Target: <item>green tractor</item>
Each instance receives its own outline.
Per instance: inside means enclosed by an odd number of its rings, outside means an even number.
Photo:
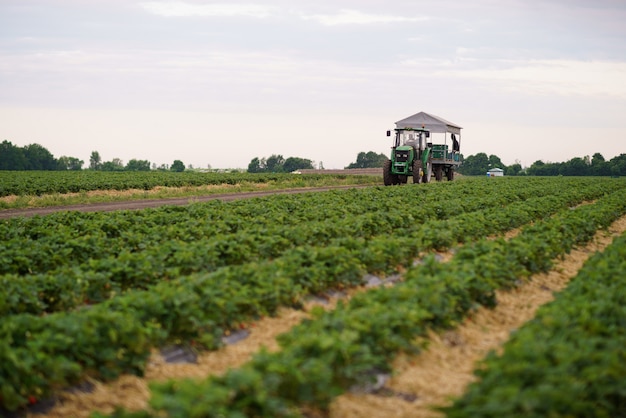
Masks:
[[[388,185],[407,184],[409,176],[413,178],[413,183],[429,183],[432,175],[432,162],[430,157],[432,148],[428,145],[432,145],[427,141],[430,137],[430,131],[424,128],[404,128],[400,129],[395,129],[395,139],[392,147],[391,158],[385,161],[383,168],[384,185]],[[387,136],[391,136],[391,131],[387,131]]]
[[[385,186],[406,184],[411,176],[414,183],[429,183],[433,175],[437,181],[441,181],[445,175],[448,181],[453,180],[456,168],[461,164],[460,143],[456,135],[460,135],[461,127],[438,117],[421,112],[396,123],[395,135],[391,153],[391,158],[385,161],[383,168],[383,177]],[[442,144],[433,144],[431,137],[433,132],[440,136]],[[391,137],[391,131],[387,131],[387,136]],[[450,147],[447,142],[451,142]]]

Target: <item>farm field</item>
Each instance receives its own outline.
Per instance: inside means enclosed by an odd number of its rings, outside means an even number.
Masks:
[[[216,201],[133,211],[79,213],[63,211],[49,216],[0,220],[0,316],[0,401],[5,410],[28,411],[56,400],[56,409],[74,406],[73,416],[101,408],[111,414],[116,400],[96,408],[70,402],[65,389],[117,384],[132,375],[146,375],[163,358],[160,348],[171,346],[200,353],[218,353],[232,336],[289,312],[304,312],[287,327],[272,350],[251,353],[225,369],[186,383],[183,373],[152,387],[150,407],[139,401],[139,412],[117,412],[115,416],[311,416],[328,414],[336,398],[389,374],[399,355],[418,355],[430,334],[452,329],[482,308],[496,308],[498,291],[520,288],[528,278],[551,269],[555,261],[592,240],[626,214],[626,181],[617,178],[476,178],[462,181],[274,196],[229,202]],[[625,245],[619,239],[597,257],[605,257],[615,277],[613,252]],[[312,301],[327,300],[337,294],[346,296],[338,302],[309,309]],[[451,260],[439,262],[433,251],[448,251]],[[584,375],[593,386],[598,371]],[[475,415],[485,406],[465,407]],[[614,362],[614,349],[605,353]],[[613,321],[625,320],[618,311]],[[619,368],[615,378],[626,376]],[[624,395],[613,394],[616,403]],[[600,384],[597,397],[605,394]]]
[[[548,272],[533,275],[527,282],[512,289],[496,291],[497,306],[493,309],[479,308],[457,326],[440,333],[430,333],[427,337],[428,347],[417,355],[399,355],[391,365],[395,372],[385,383],[384,387],[372,393],[349,393],[341,396],[331,404],[329,417],[373,418],[393,416],[398,417],[440,417],[445,415],[433,410],[433,406],[451,405],[450,399],[463,396],[468,385],[476,380],[474,373],[480,363],[492,350],[503,352],[507,346],[503,346],[511,334],[530,325],[524,324],[536,316],[538,308],[551,301],[577,276],[578,272],[593,254],[604,251],[614,239],[626,232],[626,217],[622,217],[609,228],[607,232],[600,231],[589,244],[575,249],[561,259],[557,260]],[[483,404],[473,410],[458,408],[455,416],[545,416],[555,412],[555,408],[551,410],[549,397],[545,397],[541,402],[535,402],[535,406],[541,406],[544,401],[547,408],[537,410],[519,408],[519,399],[510,399],[521,391],[518,383],[509,387],[509,398],[500,399],[491,392],[495,387],[481,389],[486,396],[483,401],[492,400],[500,409],[495,413]],[[536,372],[546,366],[521,359],[515,359],[517,372]],[[554,373],[554,383],[560,387],[573,374],[546,368],[543,373]],[[595,394],[584,400],[597,414],[589,413],[582,416],[602,416],[603,411],[596,406],[599,395]],[[575,407],[560,411],[562,416],[566,410],[572,417],[582,415]],[[610,334],[611,343],[622,344],[620,335]],[[570,400],[569,391],[559,391],[550,395],[559,394]],[[565,310],[569,309],[554,302],[552,306],[556,309]],[[526,351],[534,350],[534,346],[527,341]],[[589,337],[584,332],[575,337],[581,339]],[[530,391],[526,398],[537,396]],[[613,356],[620,350],[609,350]],[[586,382],[593,387],[593,378]],[[533,382],[535,388],[539,387],[538,382]],[[582,352],[582,355],[596,355]],[[619,401],[612,406],[619,407]]]
[[[31,207],[44,207],[99,203],[104,202],[125,202],[151,199],[194,198],[219,194],[232,194],[246,192],[280,190],[302,188],[371,184],[381,184],[379,180],[371,174],[367,175],[361,170],[341,170],[327,173],[321,172],[298,175],[292,174],[272,174],[181,172],[182,173],[156,171],[144,172],[59,171],[0,171],[0,209],[15,209]]]

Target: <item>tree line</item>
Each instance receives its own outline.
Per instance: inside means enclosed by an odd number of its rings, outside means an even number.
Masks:
[[[84,161],[74,157],[66,156],[61,156],[57,160],[49,150],[38,144],[32,144],[21,147],[12,144],[10,141],[4,140],[0,145],[0,170],[10,170],[14,171],[31,170],[59,171],[72,170],[83,170]],[[185,166],[183,162],[179,160],[175,160],[171,166],[163,165],[158,167],[147,160],[130,159],[125,165],[120,158],[115,158],[109,161],[103,161],[98,151],[93,151],[91,154],[88,169],[104,171],[136,171],[165,170],[181,172],[185,170]]]
[[[369,168],[382,168],[385,161],[389,158],[384,154],[371,151],[367,152],[362,152],[358,153],[355,163],[351,163],[344,168],[348,169]]]
[[[57,159],[44,147],[38,144],[32,144],[22,147],[15,146],[11,142],[4,140],[0,145],[0,170],[81,170],[84,163],[84,161],[74,157],[62,156]]]
[[[146,171],[155,170],[181,172],[185,170],[185,164],[180,160],[174,160],[172,166],[162,165],[158,168],[155,164],[151,164],[148,160],[143,160],[131,159],[125,166],[119,158],[115,158],[110,161],[103,162],[98,151],[94,151],[91,153],[90,160],[89,169],[103,171]]]
[[[519,162],[506,166],[499,157],[481,152],[476,154],[465,157],[461,154],[462,162],[457,171],[465,175],[484,175],[492,168],[501,168],[506,176],[521,176],[525,175],[534,176],[626,176],[626,154],[621,154],[607,161],[600,153],[596,153],[591,156],[576,157],[564,162],[546,162],[539,160],[535,161],[530,167],[523,167]],[[345,167],[346,169],[361,168],[382,168],[384,163],[389,158],[385,155],[370,151],[359,153],[355,162]]]
[[[313,161],[309,159],[297,157],[290,157],[286,159],[281,155],[274,154],[267,158],[260,158],[256,157],[252,159],[248,166],[247,172],[256,173],[273,172],[271,173],[287,172],[287,173],[303,169],[314,169]],[[356,161],[345,167],[346,169],[363,168],[382,168],[383,164],[387,157],[383,154],[378,154],[372,151],[367,152],[360,152],[357,156]],[[323,169],[323,165],[320,161],[319,169]]]
[[[534,176],[626,176],[626,154],[621,154],[609,160],[605,159],[601,153],[596,153],[591,156],[576,157],[564,162],[545,162],[537,159],[530,167],[524,167],[518,162],[508,166],[503,163],[499,157],[482,152],[464,157],[458,172],[465,175],[485,175],[491,168],[501,168],[507,176],[529,175]],[[55,158],[51,152],[41,145],[34,143],[20,148],[5,139],[0,145],[0,170],[83,170],[84,161],[70,156]],[[87,169],[106,171],[138,171],[163,170],[181,172],[185,170],[183,161],[175,160],[171,166],[163,164],[158,167],[146,160],[132,159],[125,164],[118,158],[103,162],[98,151],[92,151]],[[278,153],[266,158],[253,157],[246,171],[253,173],[272,172],[276,173],[315,168],[312,160],[298,157],[285,158]],[[348,169],[359,168],[381,168],[388,157],[384,154],[371,151],[358,153],[356,161],[344,167]]]
[[[265,158],[266,157],[260,158],[256,157],[251,160],[246,171],[252,173],[288,173],[303,169],[314,169],[313,161],[309,159],[297,157],[289,157],[286,159],[281,155],[277,154],[273,154],[269,157]]]
[[[621,154],[607,161],[600,153],[595,153],[592,157],[586,156],[581,158],[577,157],[562,163],[545,163],[541,161],[536,161],[527,169],[528,175],[545,176],[553,176],[557,175],[570,176],[626,176],[626,154]]]
[[[505,165],[498,156],[492,155],[487,156],[487,153],[478,153],[464,158],[462,164],[458,170],[459,173],[467,175],[485,175],[487,171],[493,168],[499,168],[504,170],[504,174],[508,176],[517,176],[521,175],[538,176],[626,176],[626,154],[621,154],[607,161],[600,153],[596,153],[592,156],[576,157],[564,162],[546,162],[539,160],[532,163],[530,167],[523,168],[519,162],[517,162],[509,166]]]

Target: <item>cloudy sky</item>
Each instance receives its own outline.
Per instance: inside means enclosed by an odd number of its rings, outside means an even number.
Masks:
[[[467,155],[483,152],[499,156],[506,165],[518,161],[526,167],[537,160],[556,162],[601,152],[607,160],[626,151],[624,128],[626,109],[626,6],[625,0],[383,0],[249,1],[161,0],[0,0],[0,141],[8,140],[18,147],[38,142],[57,156],[76,156],[88,164],[91,151],[98,151],[105,162],[114,158],[147,160],[160,166],[179,159],[196,167],[245,168],[252,158],[277,154],[308,158],[329,168],[341,168],[354,161],[359,151],[388,152],[391,144],[385,133],[395,122],[423,110],[462,126],[462,152]]]

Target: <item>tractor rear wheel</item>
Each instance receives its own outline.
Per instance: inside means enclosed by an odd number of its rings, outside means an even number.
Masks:
[[[453,181],[454,177],[454,169],[455,168],[451,167],[447,170],[446,176],[447,174],[447,180],[449,181]]]
[[[431,180],[433,170],[433,166],[431,160],[429,159],[427,163],[426,168],[424,171],[422,179],[423,183],[429,183]]]
[[[413,182],[414,184],[418,184],[422,182],[422,178],[423,174],[422,165],[420,160],[417,159],[413,161],[412,169],[413,175]]]

